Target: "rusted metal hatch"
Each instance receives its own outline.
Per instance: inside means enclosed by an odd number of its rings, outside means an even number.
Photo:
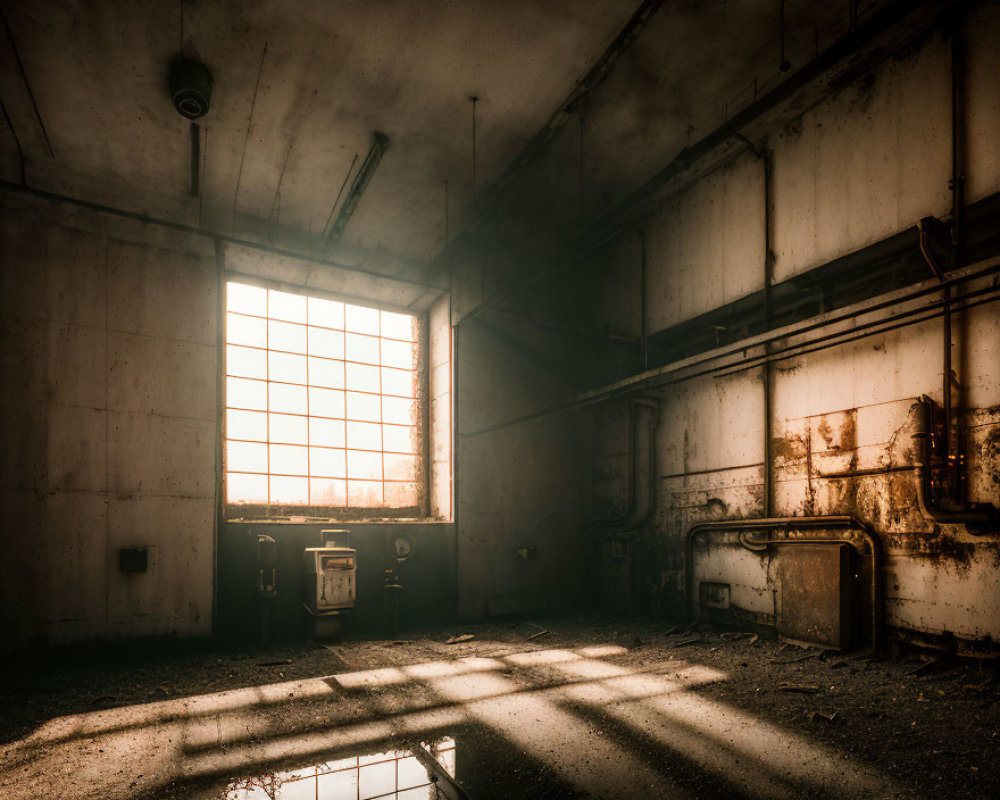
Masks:
[[[848,649],[853,645],[856,628],[854,596],[851,565],[851,549],[849,545],[818,544],[814,546],[802,545],[784,549],[776,558],[778,586],[778,633],[786,639],[834,649]]]

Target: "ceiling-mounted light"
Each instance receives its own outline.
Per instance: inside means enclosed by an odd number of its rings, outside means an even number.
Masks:
[[[169,89],[174,107],[180,114],[189,119],[197,119],[205,115],[209,110],[213,84],[212,76],[207,66],[198,60],[179,55],[172,60],[169,69]]]

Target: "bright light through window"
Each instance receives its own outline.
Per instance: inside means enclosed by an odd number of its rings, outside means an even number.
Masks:
[[[417,364],[419,351],[417,318],[413,316],[229,281],[226,298],[226,495],[228,504],[281,507],[413,509],[420,505]]]

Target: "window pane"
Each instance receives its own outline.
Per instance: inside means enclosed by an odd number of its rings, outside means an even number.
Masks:
[[[305,384],[307,377],[305,356],[273,352],[268,352],[269,372],[269,380],[276,381]]]
[[[415,341],[415,325],[416,319],[414,316],[391,312],[381,311],[381,336],[408,341]]]
[[[306,444],[308,440],[308,419],[304,416],[299,416],[271,413],[268,418],[269,430],[269,441],[275,443],[298,444]]]
[[[380,363],[384,366],[410,370],[415,367],[416,351],[412,343],[398,341],[382,338],[381,343],[381,358]]]
[[[334,361],[322,358],[309,357],[308,361],[309,377],[310,385],[334,388],[343,388],[345,384],[345,366],[343,361]]]
[[[308,342],[309,354],[321,356],[328,358],[343,359],[344,355],[344,334],[339,331],[334,331],[321,328],[311,327],[308,330]]]
[[[291,294],[274,290],[268,290],[268,316],[273,319],[304,323],[306,322],[306,299],[304,295]]]
[[[271,320],[268,324],[268,348],[272,350],[288,351],[298,353],[306,353],[306,326]]]
[[[415,375],[413,372],[383,367],[381,371],[381,391],[388,395],[392,395],[408,397],[414,397],[415,394],[414,389]]]
[[[382,434],[383,450],[402,453],[416,453],[416,432],[414,428],[400,425],[382,425]]]
[[[354,422],[347,422],[347,446],[353,449],[381,451],[382,447],[381,434],[381,427],[376,423]]]
[[[380,453],[348,450],[347,467],[348,477],[354,479],[382,479],[382,457]]]
[[[358,391],[377,393],[380,389],[379,378],[379,367],[348,363],[346,366],[346,376],[347,388]]]
[[[226,403],[227,407],[247,409],[266,410],[267,406],[267,385],[266,381],[227,377],[226,382]]]
[[[267,312],[267,289],[233,282],[228,282],[226,288],[226,306],[228,311],[234,311],[264,317]]]
[[[344,449],[334,449],[311,447],[309,453],[311,475],[315,476],[337,478],[343,478],[346,470],[345,453]]]
[[[358,797],[362,799],[373,798],[392,793],[395,787],[396,772],[394,760],[381,763],[373,764],[361,767],[358,772],[359,776],[359,792]]]
[[[382,505],[382,484],[377,481],[358,481],[350,480],[348,483],[348,505],[352,507],[378,507]]]
[[[334,479],[315,478],[310,481],[310,505],[345,506],[347,501],[346,492],[346,481]]]
[[[384,456],[384,476],[386,480],[394,480],[413,481],[416,477],[416,458],[412,455],[406,455],[387,453]]]
[[[226,349],[226,374],[246,377],[263,379],[267,378],[267,351],[230,345]]]
[[[242,472],[267,473],[267,448],[265,444],[236,441],[226,441],[226,462],[227,470],[234,470]]]
[[[269,408],[274,411],[303,414],[307,413],[307,392],[305,386],[296,386],[284,384],[269,383]]]
[[[269,458],[270,472],[285,475],[300,475],[304,476],[308,474],[308,449],[305,447],[285,445],[277,445],[271,444],[269,448]]]
[[[346,443],[345,430],[345,423],[341,420],[330,420],[313,417],[309,419],[309,443],[314,446],[331,447],[344,447]]]
[[[401,508],[412,507],[418,505],[418,488],[416,484],[412,483],[398,483],[388,482],[384,484],[385,506],[391,508]]]
[[[232,313],[228,313],[226,321],[226,340],[228,344],[240,344],[264,348],[267,343],[267,324],[266,320]]]
[[[270,481],[270,503],[278,505],[306,505],[308,501],[308,480],[304,478],[280,476],[271,476]]]
[[[268,488],[268,480],[266,475],[255,475],[236,473],[227,473],[226,479],[227,491],[227,503],[235,503],[267,504],[268,500],[267,492]]]
[[[316,325],[343,330],[344,326],[344,303],[315,298],[308,298],[308,321],[310,325]]]
[[[357,333],[362,333],[374,335],[379,335],[379,312],[374,309],[347,304],[345,309],[346,313],[345,316],[346,330]]]
[[[343,419],[345,415],[345,400],[344,391],[338,390],[309,387],[309,412],[312,417],[329,417]]]
[[[246,411],[227,409],[226,414],[226,437],[232,439],[240,439],[258,441],[266,441],[267,435],[267,415],[260,412]]]
[[[376,395],[346,392],[347,415],[348,419],[360,421],[369,421],[376,422],[380,421],[380,397]]]
[[[346,338],[346,357],[348,361],[354,361],[377,365],[379,361],[379,339],[376,337],[353,333],[347,333]]]
[[[399,759],[397,763],[397,783],[400,790],[421,786],[428,784],[428,775],[427,771],[415,756],[410,756]]]
[[[383,397],[382,402],[383,422],[405,425],[415,425],[417,420],[417,404],[415,400],[401,398],[387,397]]]

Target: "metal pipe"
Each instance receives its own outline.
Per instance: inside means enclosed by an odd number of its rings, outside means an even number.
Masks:
[[[648,369],[648,328],[647,305],[647,273],[648,263],[646,238],[644,229],[640,228],[638,232],[640,247],[640,356],[641,366],[644,371]]]
[[[951,132],[951,173],[950,188],[952,192],[952,226],[951,270],[961,267],[964,232],[963,218],[964,212],[964,89],[965,75],[964,40],[962,35],[963,17],[960,10],[956,10],[951,20]],[[953,342],[951,288],[947,285],[943,290],[944,309],[942,317],[943,331],[942,395],[945,420],[944,454],[949,467],[956,463],[960,444],[957,428],[956,410],[953,406],[953,390],[954,386],[952,358]]]
[[[764,148],[758,157],[763,161],[764,181],[765,244],[764,251],[764,301],[765,331],[770,331],[773,324],[773,299],[772,292],[774,259],[773,246],[773,164],[772,153]],[[763,415],[763,514],[766,519],[773,514],[773,487],[772,466],[773,458],[771,438],[772,392],[772,368],[770,360],[766,360],[762,367]],[[767,341],[764,345],[765,355],[770,355],[771,343]]]
[[[618,397],[624,397],[639,391],[647,391],[709,375],[725,376],[756,367],[766,361],[780,361],[847,344],[861,339],[932,320],[940,316],[940,301],[846,330],[775,351],[771,355],[749,356],[737,361],[677,376],[681,370],[733,355],[730,346],[668,365],[580,395],[571,400],[465,434],[470,437],[481,435],[563,411],[586,407]],[[1000,285],[968,292],[952,299],[956,302],[964,300],[963,310],[1000,300]],[[744,351],[763,343],[761,337],[752,337],[753,341],[745,340],[735,349]],[[809,330],[842,321],[834,319],[808,326]],[[868,308],[847,316],[856,316],[879,309]],[[897,300],[893,305],[905,302],[918,295],[912,295]],[[802,331],[793,331],[790,335],[799,335]],[[772,341],[783,337],[776,336],[766,341]],[[979,274],[969,277],[983,277]]]
[[[942,524],[964,524],[972,535],[980,535],[991,531],[996,532],[1000,526],[1000,508],[989,504],[971,504],[959,509],[942,507],[934,499],[930,453],[934,435],[931,424],[933,402],[927,396],[922,396],[911,408],[915,422],[912,437],[914,445],[914,468],[918,508],[926,518]]]
[[[197,123],[193,122],[190,125],[190,187],[189,191],[191,197],[198,198],[200,191],[200,129]]]
[[[657,401],[643,398],[632,398],[629,403],[628,408],[629,448],[628,453],[629,471],[628,488],[629,500],[628,505],[623,513],[607,519],[598,519],[593,522],[596,526],[604,528],[614,528],[631,529],[637,526],[635,519],[638,498],[637,485],[638,481],[636,468],[637,454],[638,427],[635,406],[641,405],[651,408],[654,413],[657,426],[659,419],[659,406]],[[651,432],[649,449],[653,451],[652,456],[653,460],[650,465],[650,481],[655,483],[655,445],[653,432],[653,417],[650,421]],[[649,517],[650,512],[645,511],[643,522]]]
[[[872,648],[876,653],[883,647],[881,574],[883,563],[881,545],[871,526],[849,515],[830,515],[809,517],[780,517],[751,519],[707,521],[694,524],[688,530],[685,541],[685,598],[689,617],[694,617],[693,568],[693,538],[700,533],[724,533],[734,531],[740,532],[739,543],[751,551],[762,552],[771,546],[798,544],[854,544],[850,540],[833,538],[794,538],[756,540],[745,536],[747,531],[804,528],[840,528],[859,532],[868,544],[872,561],[871,595],[872,599]],[[860,554],[861,549],[854,545]]]

